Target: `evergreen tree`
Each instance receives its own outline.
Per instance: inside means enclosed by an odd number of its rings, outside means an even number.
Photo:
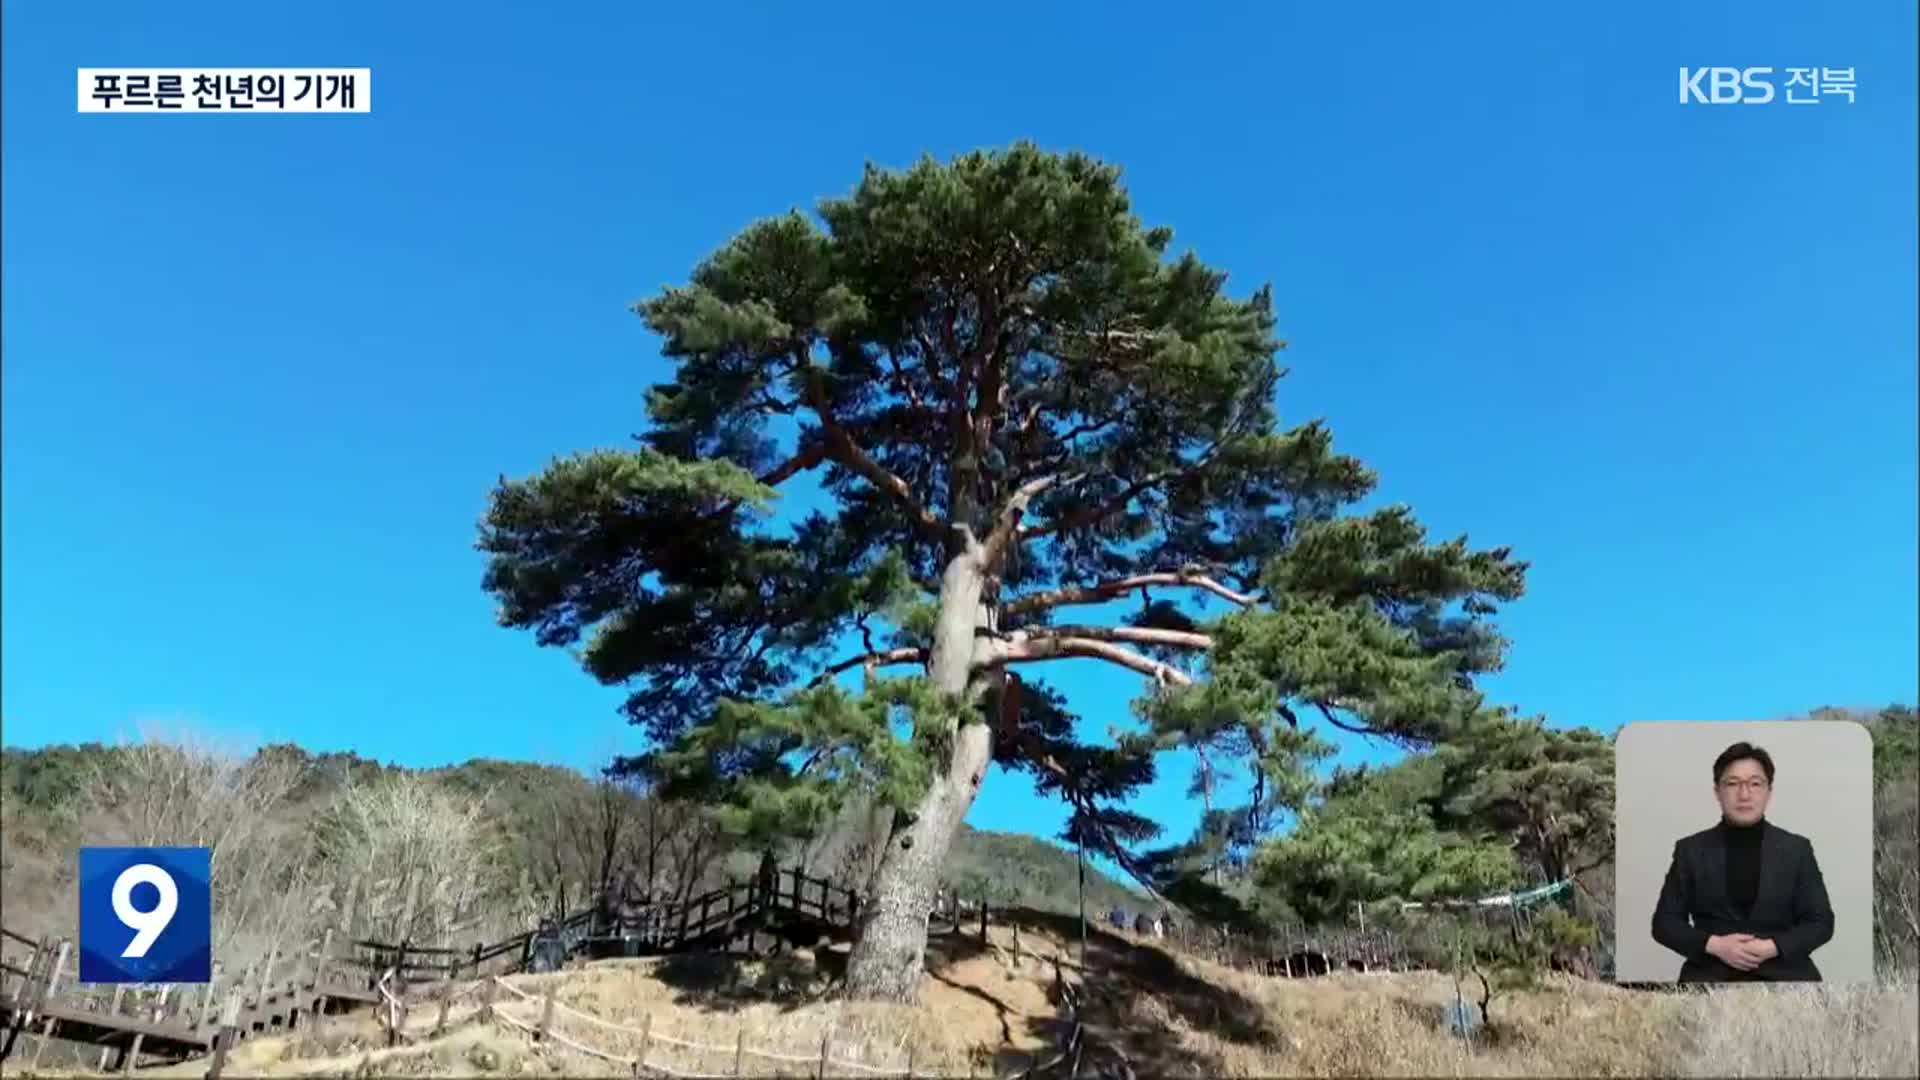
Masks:
[[[496,487],[479,537],[503,625],[532,629],[541,645],[573,647],[593,677],[634,688],[624,708],[660,747],[652,762],[725,798],[741,824],[772,828],[821,820],[847,791],[861,790],[896,812],[848,966],[854,996],[907,1000],[919,985],[928,905],[949,845],[993,760],[1015,763],[1065,791],[1075,770],[1070,732],[1049,734],[1043,686],[1008,671],[1071,658],[1097,659],[1144,680],[1136,708],[1147,731],[1108,750],[1134,760],[1172,746],[1255,759],[1275,806],[1303,798],[1330,736],[1358,730],[1419,746],[1444,737],[1480,707],[1473,678],[1498,667],[1504,644],[1487,617],[1523,590],[1524,563],[1459,539],[1434,544],[1404,506],[1344,516],[1376,483],[1361,462],[1336,452],[1323,423],[1278,424],[1275,322],[1269,290],[1229,297],[1224,276],[1190,254],[1170,259],[1171,230],[1140,223],[1113,168],[1078,154],[1055,155],[1026,144],[890,173],[870,167],[851,195],[755,224],[637,310],[676,368],[646,399],[651,424],[637,447],[580,453]],[[830,506],[782,529],[769,516],[778,491],[814,472]],[[1127,820],[1085,816],[1090,839],[1127,866]],[[1119,620],[1070,622],[1067,610],[1129,606]],[[869,677],[858,691],[833,678],[859,668]]]
[[[1570,879],[1611,860],[1613,854],[1615,791],[1614,747],[1610,737],[1585,728],[1553,729],[1541,718],[1520,718],[1495,710],[1475,717],[1434,753],[1443,773],[1444,800],[1436,809],[1442,827],[1457,823],[1490,830],[1506,838],[1528,876],[1544,884]]]
[[[1384,769],[1337,770],[1318,797],[1312,800],[1288,835],[1264,844],[1254,857],[1254,878],[1270,899],[1307,922],[1336,921],[1353,917],[1356,905],[1392,900],[1423,902],[1477,897],[1514,887],[1522,881],[1512,851],[1493,830],[1462,820],[1440,825],[1440,806],[1445,798],[1445,771],[1439,759],[1426,753]]]

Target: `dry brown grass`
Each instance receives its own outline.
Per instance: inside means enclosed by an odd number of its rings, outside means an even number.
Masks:
[[[913,1006],[854,1005],[831,1000],[831,982],[844,954],[799,952],[771,961],[729,957],[610,961],[555,975],[521,976],[508,980],[532,1001],[502,994],[515,1016],[535,1023],[545,991],[555,990],[558,1033],[604,1052],[629,1057],[640,1053],[639,1027],[650,1025],[649,1061],[678,1071],[733,1075],[735,1046],[785,1053],[792,1061],[745,1056],[746,1075],[812,1075],[825,1036],[833,1061],[904,1069],[911,1051],[916,1076],[1008,1076],[1049,1055],[1060,1028],[1052,988],[1056,960],[1071,981],[1083,984],[1093,1066],[1122,1053],[1140,1076],[1906,1076],[1920,1074],[1919,996],[1912,981],[1883,987],[1734,988],[1709,994],[1656,994],[1554,976],[1535,991],[1494,999],[1491,1028],[1470,1045],[1447,1033],[1442,1016],[1455,986],[1437,974],[1341,975],[1297,980],[1265,978],[1180,956],[1129,936],[1100,933],[1090,942],[1087,973],[1080,972],[1065,921],[1031,914],[1019,931],[996,926],[987,946],[966,936],[936,938],[919,1001]],[[417,1007],[409,1022],[415,1044],[386,1051],[370,1018],[330,1019],[322,1034],[257,1039],[236,1049],[229,1070],[246,1076],[627,1076],[630,1070],[503,1027],[477,1024],[474,1005],[455,1006],[448,1035],[430,1038],[438,1007]],[[181,1077],[204,1075],[204,1061],[142,1072]],[[614,1030],[569,1014],[569,1009],[628,1030]],[[829,1075],[858,1076],[857,1070],[833,1066]]]

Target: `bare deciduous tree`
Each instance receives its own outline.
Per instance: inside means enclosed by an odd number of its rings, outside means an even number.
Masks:
[[[851,801],[820,835],[809,843],[803,856],[803,864],[807,870],[857,894],[865,894],[883,855],[892,820],[892,810],[883,804],[867,799],[856,799]]]
[[[347,787],[315,820],[314,837],[333,923],[347,934],[389,942],[439,943],[497,930],[516,921],[515,882],[508,874],[497,831],[486,818],[487,799],[463,795],[416,774],[398,774]]]
[[[655,901],[685,900],[704,886],[715,884],[729,849],[728,840],[709,810],[693,803],[668,799],[639,781],[632,788],[638,801],[636,826],[632,834],[629,859],[645,882],[644,892]]]
[[[109,761],[93,767],[82,783],[80,802],[83,833],[90,843],[136,846],[203,846],[210,849],[214,947],[217,956],[241,959],[299,943],[307,928],[294,891],[289,887],[307,854],[298,831],[277,823],[275,813],[287,801],[299,780],[298,766],[282,757],[244,753],[187,731],[164,737],[148,728],[137,741],[118,746]]]
[[[1920,969],[1920,849],[1920,785],[1911,781],[1880,784],[1876,793],[1874,875],[1874,927],[1879,958],[1886,971],[1910,974]]]

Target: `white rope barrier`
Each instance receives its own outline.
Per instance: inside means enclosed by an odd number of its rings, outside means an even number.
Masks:
[[[502,988],[518,996],[523,1000],[535,1000],[534,995],[521,990],[508,983],[501,976],[493,976],[493,982]]]
[[[725,1075],[678,1070],[652,1062],[608,1053],[591,1048],[556,1032],[548,1031],[546,1037],[582,1053],[618,1064],[652,1071],[669,1077],[687,1080],[729,1080]],[[504,1012],[496,1012],[496,1016],[522,1031],[538,1037],[537,1025],[522,1020]]]
[[[874,1066],[856,1062],[839,1059],[829,1059],[829,1065],[852,1069],[856,1071],[871,1075],[890,1076],[909,1076],[909,1072],[903,1068]],[[808,1061],[818,1061],[814,1057]],[[801,1060],[788,1058],[782,1060]]]
[[[820,1060],[819,1055],[794,1055],[776,1052],[756,1050],[751,1047],[742,1046],[742,1050],[745,1054],[768,1060],[799,1064],[815,1064]],[[865,1068],[858,1063],[829,1058],[828,1065],[844,1066],[858,1069]]]
[[[554,1004],[557,1011],[604,1029],[647,1038],[655,1042],[703,1053],[726,1054],[738,1051],[761,1059],[793,1064],[812,1065],[820,1061],[819,1055],[798,1055],[749,1047],[724,1047],[680,1038],[657,1031],[645,1030],[597,1017],[555,1000]],[[831,1067],[840,1067],[872,1075],[887,1076],[906,1076],[905,1068],[880,1066],[830,1057],[826,1063]],[[541,998],[512,986],[496,975],[495,981],[525,1002],[543,1003]]]
[[[544,1033],[545,1037],[591,1056],[619,1064],[632,1065],[633,1060],[582,1045],[556,1032],[549,1031]],[[519,1019],[510,1014],[500,1013],[499,1017],[515,1027],[538,1038],[543,1037],[536,1025]]]

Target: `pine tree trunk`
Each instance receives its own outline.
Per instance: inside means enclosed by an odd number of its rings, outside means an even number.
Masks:
[[[857,999],[910,1003],[915,1000],[924,968],[928,914],[950,846],[977,794],[992,752],[992,731],[984,719],[968,709],[953,736],[950,759],[910,814],[897,819],[864,902],[847,973],[848,995]],[[988,645],[974,633],[986,617],[981,606],[983,578],[977,547],[953,558],[943,575],[940,612],[928,675],[938,690],[977,703],[987,684],[974,676],[976,654]]]

